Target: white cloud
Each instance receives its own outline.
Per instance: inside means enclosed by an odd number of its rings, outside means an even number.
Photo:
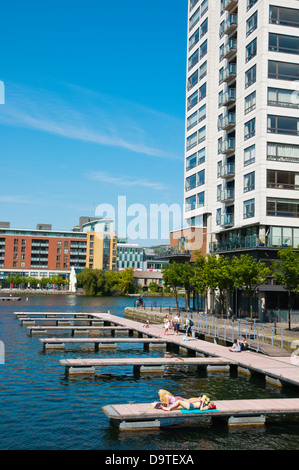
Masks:
[[[60,98],[58,92],[54,94],[43,90],[33,90],[18,86],[11,85],[7,91],[6,104],[1,108],[0,121],[5,124],[33,129],[75,140],[120,148],[144,155],[162,158],[175,159],[181,158],[177,151],[172,151],[170,146],[174,147],[173,141],[176,136],[178,126],[183,126],[181,122],[177,119],[144,107],[138,104],[126,102],[85,90],[79,87],[67,87],[60,91]]]
[[[128,187],[129,186],[135,186],[144,187],[149,189],[160,190],[164,190],[168,188],[165,184],[158,182],[152,182],[142,179],[137,179],[132,177],[126,176],[114,176],[105,172],[91,172],[87,174],[87,178],[90,180],[98,181],[109,184]]]
[[[28,198],[23,196],[19,196],[13,195],[14,196],[5,195],[1,196],[0,194],[0,202],[6,203],[17,204],[38,204],[37,200],[29,199]]]

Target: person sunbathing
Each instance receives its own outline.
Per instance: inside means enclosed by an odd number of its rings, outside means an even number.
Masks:
[[[184,409],[189,410],[193,410],[198,409],[203,411],[215,408],[215,406],[206,395],[201,396],[203,397],[195,397],[188,399],[180,399],[175,402],[168,407],[166,406],[161,406],[161,408],[165,411],[171,411],[183,408]]]

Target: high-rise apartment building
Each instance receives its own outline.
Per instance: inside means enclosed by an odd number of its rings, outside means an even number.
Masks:
[[[286,244],[296,248],[299,243],[299,29],[299,0],[188,0],[187,83],[186,106],[185,199],[184,216],[188,226],[203,227],[207,232],[207,251],[228,254],[249,251],[258,259],[268,260],[275,255],[278,247]]]

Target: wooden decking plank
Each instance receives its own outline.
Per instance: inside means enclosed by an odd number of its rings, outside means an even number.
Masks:
[[[111,405],[117,412],[119,416],[119,419],[131,419],[140,420],[145,417],[148,417],[160,419],[174,417],[180,417],[181,419],[185,419],[189,417],[210,415],[217,416],[251,415],[253,416],[267,414],[279,414],[283,413],[294,414],[299,414],[299,399],[292,399],[292,407],[289,406],[290,404],[287,399],[257,399],[253,400],[233,400],[215,401],[216,407],[218,411],[208,411],[202,414],[194,413],[190,412],[185,414],[179,410],[169,411],[165,411],[158,409],[153,409],[151,404],[115,405]],[[103,410],[106,415],[112,417],[109,409],[103,406]]]

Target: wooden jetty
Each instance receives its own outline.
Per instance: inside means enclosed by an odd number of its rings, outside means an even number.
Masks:
[[[110,420],[111,424],[116,425],[121,430],[131,430],[159,428],[165,422],[171,424],[184,421],[190,425],[190,419],[200,422],[205,417],[209,417],[214,420],[225,419],[229,426],[259,426],[265,424],[266,416],[273,415],[289,414],[299,415],[299,398],[292,398],[288,399],[259,399],[215,401],[216,409],[205,411],[194,410],[185,412],[180,410],[168,411],[154,408],[152,403],[110,405],[104,406],[102,410]]]
[[[85,322],[90,326],[98,324],[103,324],[101,319],[97,319],[96,317],[85,317],[78,316],[74,317],[38,317],[32,318],[26,317],[24,318],[20,317],[19,319],[21,323],[22,326],[29,325],[35,325],[35,322],[55,322],[57,327],[59,324],[63,325],[61,324],[67,325],[65,324],[71,325],[71,323],[80,322]]]
[[[70,345],[78,344],[82,344],[87,345],[94,344],[95,352],[99,351],[99,349],[116,348],[118,344],[122,344],[126,343],[135,344],[142,343],[145,349],[155,346],[162,346],[166,347],[166,343],[165,340],[158,338],[135,338],[131,337],[125,338],[117,338],[112,338],[43,338],[39,340],[43,345],[43,350],[52,349],[64,349],[66,344]]]
[[[133,366],[134,373],[139,372],[159,372],[163,371],[165,367],[175,366],[177,368],[187,366],[195,366],[209,370],[226,370],[231,366],[237,365],[233,361],[221,358],[182,357],[147,357],[141,358],[128,358],[82,359],[66,359],[60,360],[60,364],[64,365],[66,374],[95,374],[95,367],[120,366],[118,367]],[[154,341],[151,338],[149,342]],[[146,340],[144,337],[142,341]]]
[[[53,332],[63,331],[70,332],[72,337],[77,333],[79,334],[92,332],[96,331],[111,332],[111,336],[115,336],[115,333],[123,333],[127,332],[129,336],[133,335],[134,330],[127,327],[119,326],[102,326],[98,320],[98,326],[78,326],[80,325],[72,326],[67,326],[63,325],[57,326],[50,325],[34,326],[26,326],[29,331],[30,335],[39,334],[46,334],[48,331]]]
[[[74,312],[76,313],[66,312],[61,313],[55,312],[15,312],[15,315],[17,319],[33,319],[36,317],[38,317],[42,319],[49,318],[61,318],[62,316],[65,318],[85,318],[89,319],[91,318],[95,318],[99,319],[99,314]],[[104,314],[103,316],[103,321],[104,319]]]

